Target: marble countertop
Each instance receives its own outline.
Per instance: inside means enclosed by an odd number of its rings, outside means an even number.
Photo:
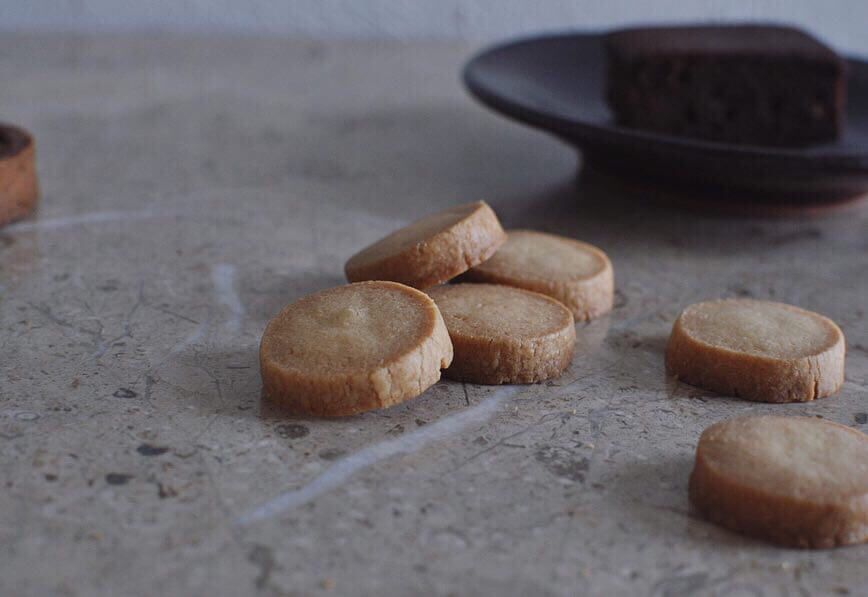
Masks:
[[[700,430],[720,419],[744,413],[807,414],[868,430],[868,208],[858,205],[821,218],[768,220],[711,216],[659,206],[649,192],[587,171],[576,180],[577,156],[557,141],[486,112],[462,91],[457,72],[474,48],[464,45],[221,39],[42,36],[0,38],[0,119],[26,127],[35,134],[43,196],[38,215],[0,230],[0,593],[6,595],[479,595],[860,595],[868,591],[868,546],[814,552],[780,549],[729,533],[696,517],[685,492]],[[563,378],[542,385],[496,388],[442,381],[418,398],[391,409],[338,420],[290,419],[260,403],[257,347],[262,328],[279,307],[301,295],[343,282],[342,265],[351,253],[399,225],[449,204],[487,199],[507,226],[533,227],[583,239],[606,249],[614,264],[618,297],[613,314],[578,328],[578,353]],[[778,406],[721,397],[666,379],[662,353],[672,322],[684,305],[717,296],[769,297],[821,312],[838,321],[848,339],[846,383],[837,395],[817,402]]]

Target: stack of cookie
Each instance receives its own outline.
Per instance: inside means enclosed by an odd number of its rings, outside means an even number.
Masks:
[[[484,384],[533,383],[559,376],[570,364],[576,337],[575,324],[609,312],[614,297],[611,261],[598,248],[574,240],[527,230],[504,231],[492,209],[482,201],[428,216],[389,235],[351,257],[344,268],[351,284],[309,295],[287,306],[269,322],[262,339],[260,355],[264,395],[298,412],[326,416],[347,415],[396,404],[422,393],[443,375],[452,379]],[[741,417],[713,425],[701,435],[689,488],[691,502],[709,519],[740,532],[793,547],[830,547],[868,541],[868,436],[851,429],[809,417]],[[764,402],[804,402],[838,391],[844,380],[844,335],[835,323],[822,315],[780,303],[744,299],[708,301],[687,307],[675,322],[666,351],[666,370],[680,379],[712,391]]]
[[[576,339],[575,320],[584,321],[610,311],[613,300],[613,275],[610,260],[596,247],[567,238],[527,230],[504,231],[492,209],[483,200],[430,215],[396,231],[351,257],[344,268],[351,284],[319,292],[290,304],[267,324],[260,350],[264,395],[299,412],[327,416],[346,415],[395,404],[418,395],[438,380],[442,368],[448,378],[484,384],[533,383],[559,376],[570,364]],[[443,284],[458,277],[458,284]]]
[[[790,547],[825,548],[868,541],[868,437],[862,432],[812,417],[776,416],[747,416],[719,422],[705,430],[699,441],[688,491],[692,503],[705,517],[732,530]],[[777,302],[748,299],[722,299],[689,305],[675,321],[666,351],[666,368],[677,378],[718,393],[737,396],[752,401],[778,403],[805,402],[833,394],[844,382],[845,340],[840,328],[831,320],[819,314]]]

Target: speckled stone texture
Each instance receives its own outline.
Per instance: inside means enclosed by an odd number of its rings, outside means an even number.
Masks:
[[[868,585],[868,546],[810,553],[780,549],[732,534],[697,518],[686,501],[694,447],[702,429],[723,418],[750,413],[805,414],[868,430],[868,208],[858,206],[820,219],[775,221],[711,217],[656,206],[651,193],[587,172],[575,183],[575,155],[558,142],[489,114],[463,94],[456,73],[473,48],[446,44],[327,43],[229,39],[14,37],[0,39],[0,117],[30,129],[36,135],[43,197],[38,216],[0,231],[0,594],[7,595],[575,595],[863,595]],[[267,319],[293,298],[343,281],[342,265],[349,255],[401,224],[441,207],[484,197],[508,226],[533,227],[590,241],[610,254],[616,274],[616,306],[611,314],[579,328],[577,354],[563,378],[547,384],[501,389],[444,382],[397,408],[339,420],[292,419],[261,404],[256,347]],[[848,339],[847,379],[837,395],[808,404],[768,405],[715,396],[665,377],[662,352],[674,318],[689,303],[720,296],[751,296],[788,302],[828,315],[840,325]]]

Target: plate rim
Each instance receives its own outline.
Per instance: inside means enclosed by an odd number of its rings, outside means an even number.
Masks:
[[[600,30],[573,30],[549,32],[514,38],[492,44],[475,53],[466,62],[461,71],[461,79],[470,94],[484,105],[508,117],[555,135],[579,146],[594,144],[611,147],[627,142],[639,145],[650,146],[676,153],[701,151],[705,156],[763,162],[829,172],[861,174],[868,173],[868,152],[833,155],[813,155],[809,152],[817,148],[781,148],[765,146],[724,143],[665,134],[613,125],[602,125],[591,122],[566,118],[534,108],[489,89],[480,79],[479,66],[499,53],[514,50],[518,47],[566,39],[595,38],[599,40],[613,29]],[[868,69],[868,62],[855,57],[842,55],[852,73],[854,64],[861,69]]]

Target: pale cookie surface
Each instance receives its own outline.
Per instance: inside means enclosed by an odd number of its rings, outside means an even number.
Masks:
[[[833,321],[816,313],[781,303],[748,299],[723,299],[695,304],[685,309],[674,324],[666,352],[666,369],[683,381],[716,392],[764,402],[789,402],[808,401],[835,393],[843,383],[845,346],[843,333]]]
[[[288,305],[267,324],[260,346],[260,362],[264,396],[297,412],[325,416],[349,415],[371,409],[391,406],[418,395],[440,379],[440,370],[448,366],[452,359],[452,346],[442,318],[434,302],[422,292],[394,282],[363,282],[329,289],[302,298]]]
[[[790,547],[826,548],[868,541],[868,436],[854,429],[810,417],[754,416],[733,419],[716,424],[705,430],[700,438],[689,488],[691,502],[709,519],[735,531]]]
[[[457,380],[488,384],[515,383],[532,383],[559,376],[571,361],[576,337],[573,315],[560,303],[544,295],[506,286],[468,283],[439,286],[428,291],[440,309],[454,346],[455,358],[444,376]]]
[[[32,137],[21,129],[6,125],[0,125],[0,225],[21,218],[32,211],[38,199],[38,187],[35,169],[35,151]]]
[[[463,280],[509,285],[545,294],[558,300],[569,308],[577,321],[585,321],[606,313],[612,309],[614,290],[614,281],[611,263],[605,253],[592,245],[568,238],[529,230],[508,230],[506,241],[490,259],[473,268],[464,275]]]
[[[426,288],[447,281],[489,258],[503,243],[506,236],[494,212],[483,200],[473,203],[458,206],[426,217],[396,231],[351,257],[345,265],[345,274],[350,281],[373,280],[392,280],[417,288]]]

